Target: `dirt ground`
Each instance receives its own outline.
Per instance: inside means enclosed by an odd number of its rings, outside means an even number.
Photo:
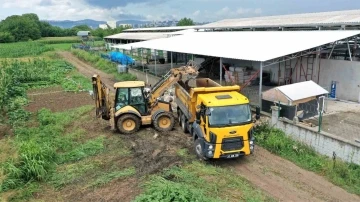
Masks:
[[[89,105],[94,103],[94,102],[88,92],[81,92],[77,93],[69,92],[64,92],[61,87],[50,87],[50,88],[31,90],[27,92],[30,102],[25,108],[26,110],[31,112],[35,112],[43,108],[47,108],[54,112],[64,111],[65,110],[80,107],[85,105]]]
[[[348,112],[342,112],[334,114],[327,115],[323,117],[322,126],[322,130],[335,135],[342,137],[351,141],[355,141],[356,140],[360,141],[360,112],[356,112],[350,111]]]
[[[79,72],[85,76],[89,78],[91,78],[94,74],[98,74],[101,78],[102,82],[109,87],[110,91],[114,91],[114,89],[112,87],[115,81],[114,76],[105,73],[97,69],[96,69],[89,64],[81,60],[80,60],[71,53],[69,52],[64,51],[62,52],[57,52],[58,55],[62,57],[76,67]]]
[[[248,180],[257,187],[263,190],[276,199],[280,201],[290,201],[297,202],[310,201],[314,202],[321,201],[343,201],[352,202],[359,201],[360,197],[353,194],[350,194],[341,188],[334,185],[322,177],[312,172],[307,171],[286,160],[272,154],[266,150],[260,147],[257,147],[253,156],[227,161],[220,161],[215,164],[225,167],[232,167],[235,173],[240,175]]]
[[[311,172],[304,170],[290,162],[270,153],[264,149],[257,147],[253,156],[232,160],[222,160],[210,162],[220,166],[233,168],[234,175],[240,175],[247,179],[252,184],[280,201],[345,201],[349,202],[354,201],[360,201],[360,197],[349,193],[342,189],[332,184],[322,177]],[[177,165],[182,163],[176,152],[180,149],[190,149],[191,155],[195,155],[193,151],[191,138],[187,135],[182,133],[178,127],[169,134],[159,134],[150,127],[146,128],[142,128],[137,134],[125,136],[123,135],[119,136],[132,151],[131,157],[112,161],[118,164],[126,164],[133,165],[136,169],[136,177],[140,177],[148,174],[155,173],[173,165]],[[67,194],[66,199],[80,201],[130,201],[141,191],[137,188],[138,178],[130,178],[126,180],[115,181],[99,189],[91,190],[86,189],[77,193],[76,195]],[[85,76],[89,76],[98,71],[87,64],[82,62],[67,52],[63,52],[59,54],[76,66]],[[98,120],[94,122],[90,122],[83,127],[90,133],[106,132],[109,128],[106,123]],[[111,85],[113,81],[111,77],[107,77],[106,84]],[[93,131],[97,128],[101,131]],[[76,190],[71,193],[77,192]]]

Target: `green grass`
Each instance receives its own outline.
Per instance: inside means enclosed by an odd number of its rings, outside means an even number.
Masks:
[[[97,54],[95,53],[90,53],[83,50],[76,49],[72,49],[71,52],[80,59],[90,63],[91,64],[96,68],[109,74],[113,74],[117,82],[118,81],[127,81],[136,80],[136,76],[132,75],[133,74],[123,73],[119,74],[117,71],[117,66],[116,64],[102,58]]]
[[[103,147],[102,143],[103,143],[102,137],[89,141],[79,146],[78,142],[72,141],[73,136],[77,137],[79,134],[74,133],[64,136],[66,126],[93,108],[89,106],[85,106],[74,110],[58,113],[53,113],[46,109],[40,110],[37,116],[37,121],[39,122],[39,126],[35,127],[22,127],[16,128],[15,133],[16,137],[14,141],[14,146],[17,146],[18,154],[17,158],[11,158],[1,166],[6,177],[0,184],[0,193],[11,189],[21,188],[30,182],[40,182],[45,181],[53,174],[56,164],[60,164],[66,161],[70,161],[76,159],[81,159],[95,154],[101,151]]]
[[[135,168],[131,167],[133,168],[129,168],[121,170],[117,170],[107,173],[105,173],[101,175],[97,178],[96,179],[91,185],[91,187],[96,187],[104,185],[114,180],[131,176],[135,174],[136,173]]]
[[[46,45],[46,46],[51,48],[55,50],[56,51],[63,51],[70,50],[71,48],[73,43],[59,43],[57,44],[50,44]]]
[[[152,176],[149,179],[144,185],[145,192],[135,199],[136,202],[155,201],[179,201],[183,202],[188,201],[254,201],[274,201],[274,200],[252,186],[245,180],[236,174],[230,169],[216,167],[214,166],[196,161],[182,167],[174,167],[165,171],[161,174]]]
[[[55,187],[57,189],[59,189],[65,186],[81,179],[89,172],[99,169],[101,165],[99,162],[95,161],[81,161],[79,162],[75,162],[71,164],[62,165],[58,166],[60,167],[51,177],[49,181],[49,183]]]
[[[0,47],[0,58],[14,58],[30,56],[35,57],[33,56],[38,56],[45,52],[54,50],[53,48],[45,45],[41,43],[33,41],[29,41],[31,42],[25,42],[9,43],[1,44]]]
[[[6,113],[8,121],[0,119],[0,123],[7,122],[14,126],[24,123],[29,117],[29,113],[23,110],[23,106],[27,104],[28,102],[26,94],[26,90],[34,88],[42,88],[57,85],[61,85],[65,90],[72,91],[92,90],[91,81],[78,73],[76,71],[74,67],[68,63],[62,60],[33,59],[33,60],[27,62],[15,60],[9,60],[1,63],[2,68],[0,70],[0,113]]]
[[[48,37],[42,38],[36,41],[43,44],[68,44],[79,43],[82,41],[76,36],[72,37]]]
[[[265,148],[271,152],[289,160],[301,167],[323,176],[333,183],[347,190],[348,192],[360,195],[360,166],[358,165],[343,162],[339,160],[334,161],[326,156],[323,156],[317,153],[311,148],[290,138],[282,131],[271,127],[267,125],[257,126],[255,131],[256,143]]]

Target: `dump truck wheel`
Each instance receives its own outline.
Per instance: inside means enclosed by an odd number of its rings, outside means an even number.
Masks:
[[[117,123],[117,127],[120,132],[124,134],[130,134],[134,133],[138,131],[141,125],[140,119],[136,116],[132,114],[125,114],[118,118]]]
[[[155,120],[154,121],[154,125],[155,129],[161,132],[167,132],[172,130],[173,129],[175,120],[174,115],[168,112],[163,112],[156,116]]]
[[[188,128],[187,124],[188,124],[186,119],[184,114],[183,116],[182,114],[181,119],[181,126],[182,130],[184,133],[188,133]]]
[[[196,139],[194,143],[194,146],[195,152],[199,159],[206,161],[208,160],[207,156],[206,158],[203,151],[203,145],[201,140],[200,139]]]
[[[177,114],[178,114],[178,121],[180,127],[181,125],[181,120],[182,114],[180,110],[179,110]]]

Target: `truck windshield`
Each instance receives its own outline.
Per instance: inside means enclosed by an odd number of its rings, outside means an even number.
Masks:
[[[217,127],[226,126],[232,126],[245,124],[251,121],[251,115],[250,108],[248,104],[244,104],[242,105],[238,105],[219,107],[210,107],[209,109],[210,113],[209,118],[209,126],[219,126]]]

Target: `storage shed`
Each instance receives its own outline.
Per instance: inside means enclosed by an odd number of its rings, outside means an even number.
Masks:
[[[281,117],[285,117],[291,120],[296,116],[300,120],[315,116],[318,112],[318,99],[322,96],[326,96],[329,92],[314,82],[310,80],[308,81],[287,85],[276,87],[264,92],[262,95],[262,107],[264,111],[271,112],[271,106],[280,104],[281,109],[280,114]]]

